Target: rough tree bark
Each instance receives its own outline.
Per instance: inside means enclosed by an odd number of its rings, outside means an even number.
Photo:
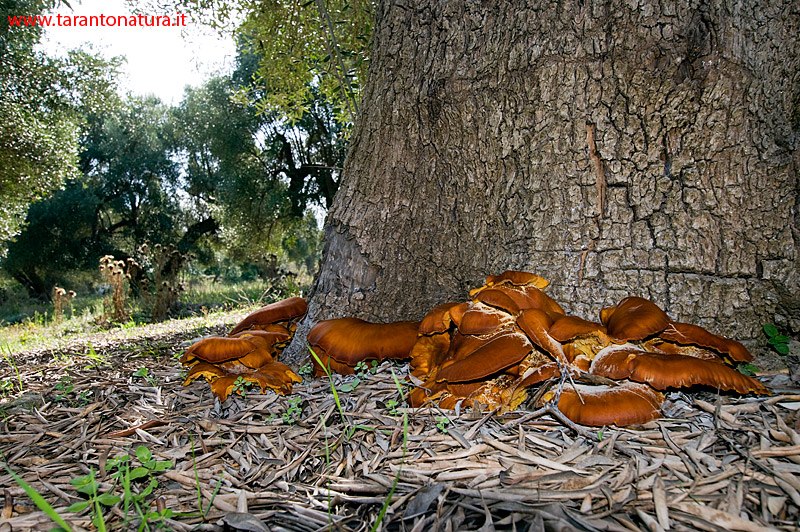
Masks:
[[[794,0],[544,2],[407,0],[383,3],[378,12],[370,75],[339,191],[326,221],[323,263],[310,296],[309,314],[299,336],[316,320],[350,314],[377,321],[418,318],[441,301],[460,300],[488,274],[511,268],[530,270],[552,281],[547,291],[571,313],[596,320],[599,309],[631,294],[650,297],[676,319],[689,321],[740,339],[754,339],[765,321],[776,322],[796,333],[800,328],[800,218],[798,214],[800,153],[800,10]]]

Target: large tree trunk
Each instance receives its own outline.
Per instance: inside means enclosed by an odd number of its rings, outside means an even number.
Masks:
[[[795,332],[800,329],[798,178],[800,163],[800,16],[795,0],[699,2],[503,2],[412,0],[386,3],[379,8],[370,75],[339,191],[326,221],[323,263],[311,296],[305,327],[319,319],[349,315],[380,321],[419,317],[439,302],[464,299],[469,288],[482,284],[483,276],[510,268],[530,270],[552,281],[547,292],[572,313],[596,320],[599,309],[632,294],[651,298],[672,316],[744,340],[756,338],[764,321],[776,322]]]

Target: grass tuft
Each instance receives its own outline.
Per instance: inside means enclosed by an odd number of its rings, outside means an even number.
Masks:
[[[4,462],[3,466],[5,469],[32,500],[37,507],[42,511],[55,523],[59,526],[62,531],[71,532],[71,528],[61,516],[56,511],[34,488],[18,475]]]

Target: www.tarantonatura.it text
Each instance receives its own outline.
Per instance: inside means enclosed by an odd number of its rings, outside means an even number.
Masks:
[[[109,16],[103,14],[96,16],[66,15],[59,14],[55,15],[16,16],[8,15],[9,26],[44,26],[79,27],[109,27],[120,26],[143,27],[165,27],[186,26],[186,15],[178,12],[174,17],[166,16],[129,15]]]

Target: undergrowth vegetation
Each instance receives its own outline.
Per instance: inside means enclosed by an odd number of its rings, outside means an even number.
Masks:
[[[152,322],[152,315],[146,301],[127,298],[118,316],[124,316],[123,320],[114,320],[114,305],[110,292],[88,283],[77,288],[75,297],[45,302],[29,297],[25,290],[0,280],[0,350],[7,354],[33,347],[45,340],[64,339],[76,335],[98,333],[112,329],[128,329]],[[287,277],[270,284],[260,279],[240,280],[214,280],[213,276],[197,276],[184,281],[185,289],[180,293],[167,318],[184,318],[261,305],[306,291],[310,280],[304,277]]]

